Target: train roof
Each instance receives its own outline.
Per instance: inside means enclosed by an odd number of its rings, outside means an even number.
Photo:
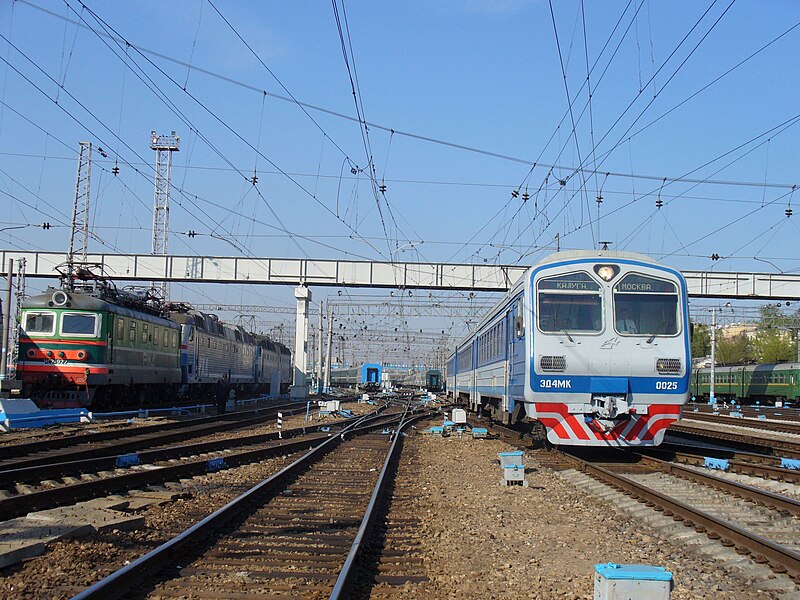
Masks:
[[[786,362],[784,363],[754,364],[746,365],[719,365],[715,366],[715,371],[731,370],[742,371],[754,371],[758,370],[769,371],[773,370],[777,371],[800,370],[800,362]],[[701,367],[699,368],[694,368],[693,371],[698,372],[710,372],[712,367]]]
[[[66,291],[68,301],[64,304],[54,304],[53,295],[57,292],[64,292],[58,288],[48,288],[44,293],[29,297],[22,304],[22,309],[79,310],[109,312],[158,324],[164,326],[177,328],[178,324],[171,320],[153,313],[152,309],[146,310],[139,310],[132,306],[124,306],[107,299],[94,295],[77,292]]]
[[[601,258],[605,260],[623,259],[634,260],[644,262],[657,262],[652,257],[642,254],[633,252],[613,250],[571,250],[557,252],[546,257],[538,262],[536,266],[557,262],[595,258]]]

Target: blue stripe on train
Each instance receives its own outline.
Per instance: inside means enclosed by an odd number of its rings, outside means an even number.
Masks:
[[[618,394],[635,393],[686,394],[689,387],[689,375],[680,378],[672,377],[614,377],[592,376],[541,376],[534,374],[532,378],[534,392],[563,393],[595,393]]]

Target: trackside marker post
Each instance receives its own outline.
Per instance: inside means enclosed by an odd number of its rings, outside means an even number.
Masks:
[[[279,439],[282,439],[282,431],[281,433],[282,425],[282,418],[283,416],[281,412],[277,412],[277,422],[276,427],[277,425]]]

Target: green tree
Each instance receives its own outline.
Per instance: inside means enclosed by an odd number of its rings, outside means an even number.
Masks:
[[[786,330],[770,327],[758,330],[752,341],[752,349],[757,362],[767,364],[772,363],[783,362],[792,360],[796,353],[794,342]]]
[[[691,353],[693,358],[704,357],[710,355],[710,333],[708,325],[696,324],[694,325],[691,345]]]
[[[716,363],[729,365],[734,364],[743,364],[751,361],[753,358],[748,337],[743,333],[733,336],[717,336],[716,359]]]

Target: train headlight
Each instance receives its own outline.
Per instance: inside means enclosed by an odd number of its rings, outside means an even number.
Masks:
[[[617,265],[595,265],[594,270],[597,275],[602,279],[607,282],[609,282],[616,277],[620,270]]]
[[[67,304],[70,299],[67,293],[63,291],[59,290],[53,293],[51,299],[53,305],[58,306],[63,306]]]

